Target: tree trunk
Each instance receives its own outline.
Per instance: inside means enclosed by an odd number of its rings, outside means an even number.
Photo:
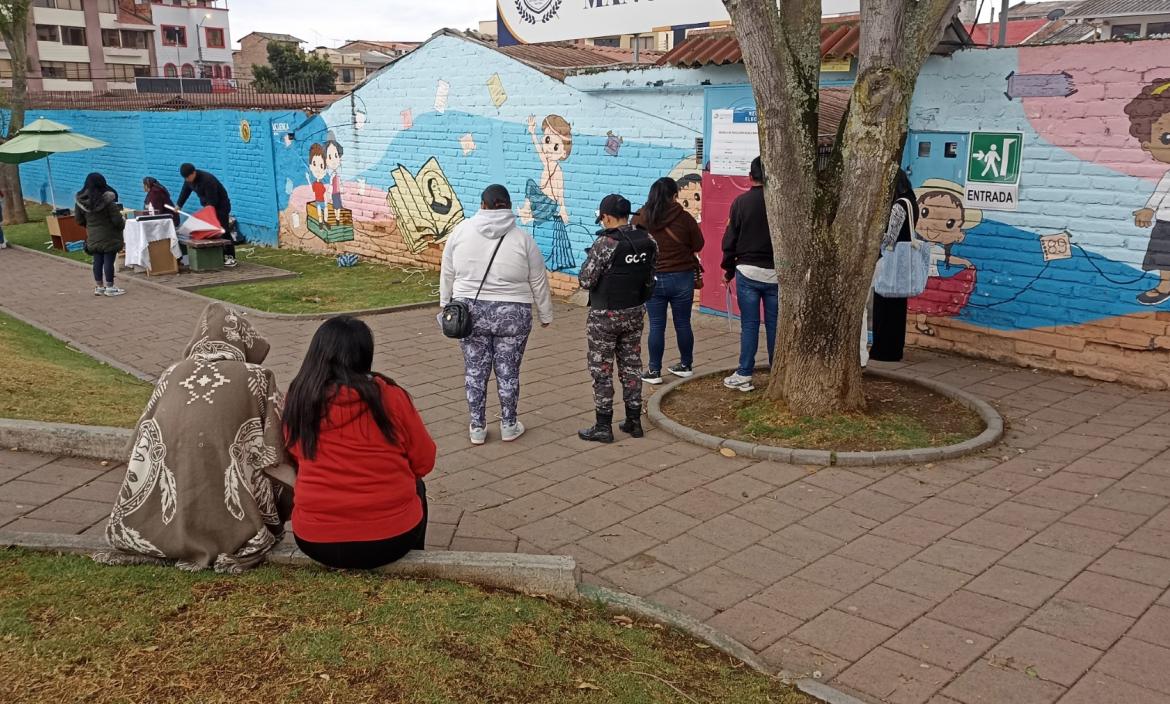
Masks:
[[[11,58],[12,86],[9,95],[10,121],[5,140],[12,138],[24,125],[27,97],[27,81],[28,55],[27,51],[29,6],[28,0],[14,0],[3,4],[4,17],[0,25],[0,33]],[[3,181],[4,224],[18,224],[28,222],[18,165],[5,164],[0,171]]]
[[[778,10],[775,0],[724,0],[734,23],[756,99],[760,129],[761,153],[767,176],[765,196],[772,233],[781,297],[777,350],[767,395],[786,404],[794,414],[819,416],[865,409],[860,362],[862,314],[869,294],[881,236],[889,215],[891,187],[905,135],[910,102],[919,69],[938,39],[958,0],[862,0],[861,45],[858,58],[858,75],[849,107],[827,168],[817,173],[817,156],[820,49],[820,2],[816,0],[783,0]]]

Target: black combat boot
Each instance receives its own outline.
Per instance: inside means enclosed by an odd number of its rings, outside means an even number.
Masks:
[[[597,410],[596,415],[596,425],[578,432],[579,438],[586,441],[597,442],[609,444],[614,442],[614,437],[612,427],[612,412],[606,413]]]
[[[619,425],[619,429],[635,438],[640,438],[644,436],[641,420],[641,406],[626,406],[626,420]]]

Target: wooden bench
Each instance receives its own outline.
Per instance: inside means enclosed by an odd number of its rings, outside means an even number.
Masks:
[[[180,237],[179,242],[187,249],[189,269],[193,272],[202,272],[217,271],[224,268],[224,247],[231,244],[230,240],[221,238],[201,240]]]

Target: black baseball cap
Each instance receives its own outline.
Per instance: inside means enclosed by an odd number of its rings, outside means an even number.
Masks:
[[[629,218],[631,211],[631,204],[627,199],[618,194],[611,194],[604,197],[601,202],[598,212],[597,223],[601,223],[602,216],[607,215],[621,219]]]

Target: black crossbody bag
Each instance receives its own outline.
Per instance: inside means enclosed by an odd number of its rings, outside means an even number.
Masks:
[[[471,335],[473,328],[472,312],[469,305],[463,301],[453,300],[443,307],[441,318],[442,331],[446,337],[454,339],[463,339]],[[478,301],[479,297],[486,282],[486,278],[507,234],[500,238],[490,259],[476,294],[474,301]]]

